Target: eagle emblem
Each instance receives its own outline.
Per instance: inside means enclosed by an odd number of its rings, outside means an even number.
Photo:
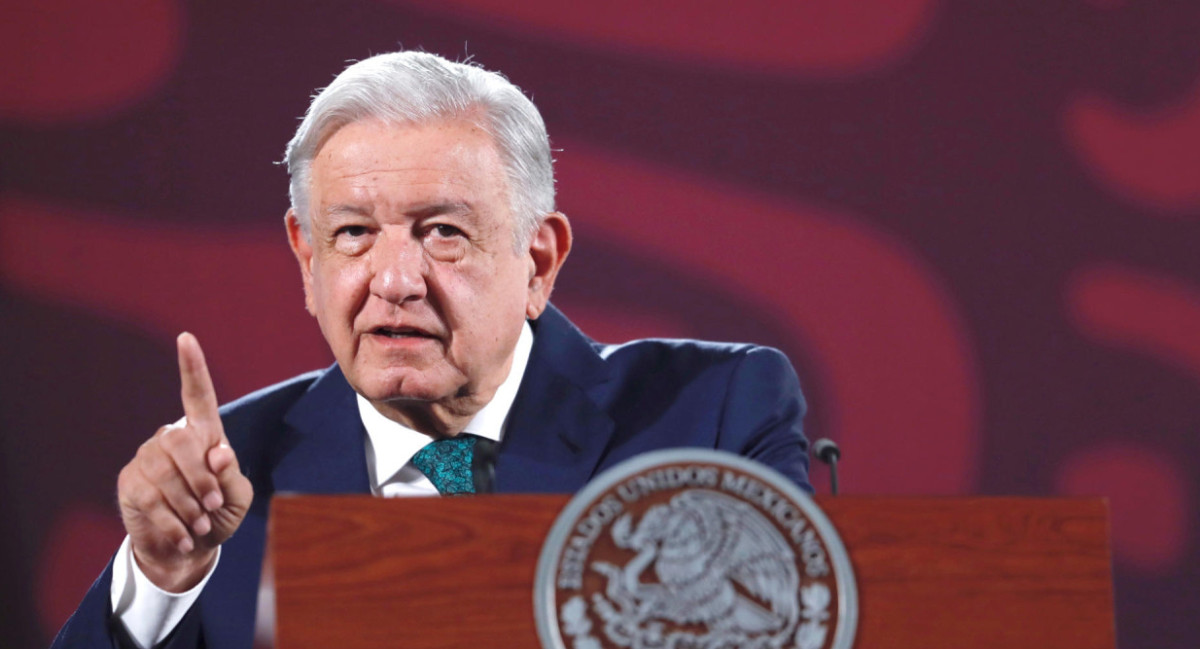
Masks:
[[[813,503],[783,479],[745,461],[709,451],[688,450],[686,460],[660,464],[645,460],[592,486],[563,512],[544,549],[535,601],[539,602],[539,631],[546,649],[601,649],[606,646],[639,649],[847,649],[852,642],[855,605],[853,578],[838,539]]]
[[[617,546],[637,553],[624,567],[597,560],[591,568],[607,578],[605,592],[594,596],[595,609],[605,622],[604,632],[620,646],[641,647],[693,646],[698,647],[784,647],[799,623],[798,579],[793,552],[776,529],[749,505],[718,492],[697,489],[676,495],[669,503],[650,507],[635,527],[629,513],[615,521],[610,535]],[[702,633],[677,630],[663,636],[664,621],[676,628],[703,627]]]

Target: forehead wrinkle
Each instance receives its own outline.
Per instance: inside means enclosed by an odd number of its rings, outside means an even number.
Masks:
[[[389,184],[413,188],[432,186],[433,187],[458,187],[474,191],[478,185],[475,179],[462,178],[460,173],[456,175],[430,179],[417,179],[413,178],[392,180]],[[357,179],[379,175],[415,173],[422,171],[428,171],[439,173],[444,170],[432,168],[419,170],[372,170],[343,174],[334,176],[339,180],[351,181],[349,188],[352,191],[366,190],[373,194],[377,194],[382,188],[373,187],[369,184],[361,184],[352,182]]]
[[[348,194],[351,198],[352,203],[336,203],[332,206],[323,210],[324,213],[345,212],[369,214],[373,211],[374,204],[379,202],[390,203],[437,204],[472,206],[476,202],[475,191],[477,184],[468,180],[455,178],[441,178],[431,180],[382,183],[360,183],[352,182],[345,186],[329,191],[334,194]],[[403,192],[390,191],[398,186],[406,188],[423,190],[416,196],[407,195]],[[347,179],[369,175],[375,172],[364,172],[341,177]],[[446,191],[450,188],[460,188],[471,190],[466,193]],[[356,198],[372,207],[360,207],[354,204]]]
[[[400,210],[406,215],[412,218],[421,219],[451,214],[475,220],[478,216],[474,201],[457,199],[442,199],[434,197],[428,200],[416,201]],[[341,203],[333,204],[321,210],[321,215],[331,219],[342,216],[353,216],[374,217],[376,210],[376,201],[371,201],[364,205]]]
[[[370,168],[359,171],[343,171],[335,175],[339,178],[355,178],[366,175],[375,174],[397,174],[430,172],[428,173],[442,174],[454,171],[454,167],[428,166],[417,167],[409,166],[400,166],[396,167]]]
[[[432,199],[432,200],[416,202],[406,210],[406,213],[419,218],[449,214],[469,215],[473,216],[476,212],[472,201],[451,199],[447,200]]]
[[[339,203],[322,208],[321,213],[327,216],[333,216],[345,214],[360,216],[370,216],[373,212],[372,207],[353,204]]]

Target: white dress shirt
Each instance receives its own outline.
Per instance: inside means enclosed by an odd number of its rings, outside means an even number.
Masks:
[[[194,588],[182,593],[171,593],[158,588],[144,574],[133,559],[131,542],[128,535],[114,558],[111,598],[114,615],[122,622],[132,639],[143,649],[147,649],[165,640],[199,596],[220,561],[220,548],[212,569]],[[431,482],[410,463],[412,457],[431,440],[429,436],[404,426],[383,416],[362,395],[356,395],[359,414],[366,431],[366,460],[371,490],[374,495],[385,497],[410,496],[436,496],[438,492]],[[491,400],[469,422],[462,431],[499,442],[503,435],[509,412],[514,402],[528,362],[533,342],[532,328],[526,322],[518,339],[509,373]]]

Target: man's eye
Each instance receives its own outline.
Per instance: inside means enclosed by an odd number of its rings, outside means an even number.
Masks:
[[[463,232],[458,228],[451,225],[443,224],[439,224],[434,226],[432,230],[438,237],[445,238],[450,238],[463,235]]]
[[[357,225],[348,225],[337,229],[335,232],[335,236],[339,236],[360,237],[368,234],[368,230],[365,226]]]

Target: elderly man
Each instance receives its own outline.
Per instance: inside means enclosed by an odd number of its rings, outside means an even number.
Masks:
[[[572,246],[567,216],[555,211],[551,153],[544,125],[533,103],[500,75],[424,53],[401,51],[353,64],[315,98],[287,151],[292,205],[285,218],[288,239],[299,263],[307,304],[337,360],[336,365],[254,393],[219,410],[199,343],[187,333],[178,338],[184,418],[152,435],[120,474],[117,491],[128,538],[57,639],[56,646],[250,647],[270,496],[279,491],[394,495],[475,492],[573,492],[601,470],[645,451],[676,445],[725,449],[760,460],[807,488],[807,446],[799,425],[805,408],[794,371],[780,352],[755,346],[648,339],[610,347],[589,341],[548,302],[556,277]]]

